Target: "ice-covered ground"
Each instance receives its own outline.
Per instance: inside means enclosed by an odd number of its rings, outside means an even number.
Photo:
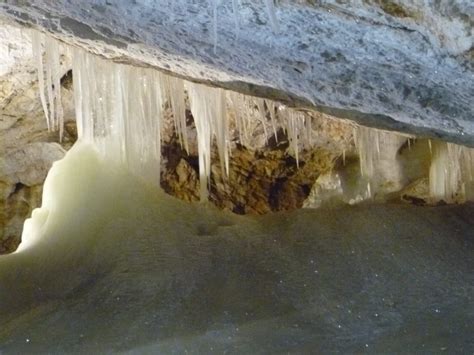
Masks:
[[[113,163],[102,161],[91,146],[79,144],[52,168],[45,184],[43,205],[27,223],[19,252],[0,258],[0,353],[65,353],[78,352],[183,353],[366,352],[471,352],[474,348],[472,329],[474,322],[474,266],[473,205],[426,208],[396,205],[362,205],[323,210],[306,210],[257,218],[242,217],[219,212],[200,204],[186,204],[148,186]]]

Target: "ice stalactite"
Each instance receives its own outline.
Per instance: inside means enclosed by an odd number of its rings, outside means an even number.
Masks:
[[[282,126],[286,133],[288,137],[290,148],[295,157],[297,166],[299,167],[299,156],[300,144],[304,148],[309,148],[311,145],[312,128],[311,127],[311,116],[306,116],[302,113],[284,108],[278,113],[284,117],[281,121]]]
[[[232,112],[234,120],[235,127],[238,132],[239,143],[250,148],[256,148],[267,143],[268,133],[266,116],[264,100],[261,99],[243,95],[238,93],[227,91],[226,94],[226,103],[228,107],[228,111]]]
[[[277,122],[277,118],[275,112],[275,104],[273,101],[269,100],[265,100],[265,105],[266,103],[269,113],[272,127],[272,131],[276,142],[278,143],[278,139],[277,128],[278,130]]]
[[[82,50],[68,48],[73,63],[74,89],[78,134],[80,140],[93,144],[106,159],[110,159],[125,165],[134,173],[155,184],[159,183],[161,158],[161,130],[164,118],[164,111],[167,106],[171,108],[175,131],[183,148],[189,153],[186,116],[186,93],[189,98],[190,107],[196,127],[200,170],[201,200],[207,200],[210,181],[212,150],[215,143],[224,177],[229,173],[229,159],[232,142],[228,111],[233,111],[234,125],[240,142],[251,149],[264,146],[271,135],[277,135],[277,130],[281,128],[288,132],[292,152],[298,160],[299,141],[305,130],[303,115],[264,100],[189,82],[163,74],[155,70],[122,65],[101,59]],[[62,109],[60,104],[60,95],[55,88],[60,87],[59,64],[59,43],[35,32],[35,54],[38,62],[41,102],[50,109],[45,111],[51,129],[62,129]],[[45,50],[46,63],[43,67],[43,43]]]
[[[43,41],[43,36],[40,32],[32,31],[33,56],[37,66],[39,92],[41,101],[47,124],[49,131],[50,127],[49,113],[46,100],[45,91],[44,67],[43,64],[43,47],[42,49]]]
[[[105,159],[110,159],[127,166],[130,171],[151,183],[158,184],[160,177],[161,145],[161,124],[163,112],[163,85],[164,81],[160,73],[154,70],[111,63],[93,56],[76,48],[73,53],[74,88],[77,122],[79,138],[94,145]]]
[[[398,152],[403,143],[407,141],[407,137],[396,133],[359,126],[354,129],[354,142],[359,155],[361,177],[367,181],[367,188],[365,198],[373,198],[375,193],[381,192],[385,193],[399,190],[404,182],[400,164],[397,157]]]
[[[461,202],[474,199],[474,149],[444,142],[437,142],[432,144],[433,153],[429,176],[430,186],[430,195],[436,200],[442,200],[448,203]]]
[[[92,143],[104,158],[116,161],[150,183],[159,184],[161,163],[161,137],[165,119],[164,110],[171,109],[176,134],[182,147],[189,153],[186,110],[188,109],[186,95],[189,99],[189,106],[196,127],[201,191],[201,201],[207,201],[211,177],[212,149],[216,148],[224,178],[229,172],[231,149],[237,142],[249,149],[265,148],[272,136],[277,143],[279,131],[287,134],[288,152],[294,156],[299,167],[301,149],[311,149],[315,138],[313,130],[313,117],[275,102],[190,82],[166,75],[150,68],[142,68],[119,64],[107,61],[79,49],[67,48],[73,63],[74,88],[78,133],[80,140]],[[357,126],[354,130],[354,142],[360,158],[360,173],[355,195],[351,191],[349,201],[360,201],[401,190],[409,182],[400,163],[398,153],[409,137],[395,133]],[[474,150],[449,143],[435,142],[428,141],[432,155],[432,162],[429,174],[431,196],[435,200],[454,202],[474,199]],[[57,41],[37,32],[33,32],[34,55],[38,66],[38,77],[41,101],[50,129],[63,132],[63,118],[60,89],[61,82],[60,54],[66,51]],[[340,153],[345,161],[345,150]]]
[[[216,143],[223,173],[227,174],[229,170],[229,145],[228,130],[226,110],[225,94],[223,90],[209,87],[202,85],[188,82],[186,85],[190,102],[191,109],[195,121],[198,139],[199,162],[200,174],[201,196],[201,201],[207,200],[208,194],[208,186],[210,178],[211,168],[211,151],[213,138],[215,138]]]
[[[226,92],[227,100],[228,110],[233,113],[236,129],[239,133],[239,142],[243,145],[250,148],[255,149],[265,146],[270,138],[274,137],[276,142],[278,142],[278,131],[282,130],[287,136],[290,147],[289,151],[298,161],[300,149],[312,148],[312,137],[313,133],[312,126],[312,117],[301,112],[289,108],[276,102],[248,96],[232,92]]]
[[[32,31],[33,54],[37,66],[38,76],[38,82],[41,101],[47,124],[49,131],[59,131],[60,141],[62,141],[63,135],[64,118],[61,100],[61,87],[60,83],[61,77],[60,54],[59,42],[37,31]]]
[[[167,93],[166,93],[169,98],[172,109],[175,129],[181,145],[187,152],[189,152],[188,141],[187,129],[186,122],[186,109],[185,94],[184,81],[180,79],[173,77],[169,76],[165,76]]]
[[[250,140],[248,135],[249,131],[246,125],[248,122],[245,118],[243,95],[233,92],[229,92],[227,95],[228,100],[228,104],[232,109],[234,115],[234,119],[235,129],[238,133],[238,139],[241,144],[247,145]]]

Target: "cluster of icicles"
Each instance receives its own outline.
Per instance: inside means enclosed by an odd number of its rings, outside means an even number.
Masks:
[[[193,116],[197,135],[201,192],[201,200],[207,200],[211,169],[211,148],[215,144],[224,175],[228,174],[231,140],[229,115],[233,118],[232,123],[242,145],[251,147],[255,119],[259,120],[265,137],[273,134],[277,140],[277,130],[282,129],[287,133],[291,149],[298,161],[298,147],[309,147],[311,143],[310,126],[312,120],[301,113],[269,101],[194,83],[164,74],[152,69],[119,64],[104,60],[81,49],[63,48],[72,58],[74,94],[78,135],[80,140],[93,144],[104,157],[128,166],[130,171],[152,183],[159,184],[161,159],[161,135],[166,105],[171,107],[175,130],[182,147],[188,152],[188,143],[186,117],[187,99]],[[57,108],[60,101],[60,83],[59,42],[34,30],[33,41],[38,64],[40,93],[49,129],[59,129],[61,139],[63,119]]]
[[[474,149],[450,143],[439,141],[433,142],[427,139],[431,158],[429,174],[429,194],[432,201],[443,201],[448,203],[474,201]],[[354,139],[359,156],[361,176],[367,180],[367,194],[364,198],[372,198],[372,186],[376,185],[381,176],[390,182],[403,181],[403,173],[399,167],[397,156],[400,148],[406,141],[409,146],[412,137],[365,127],[357,127],[354,131]],[[404,187],[398,186],[394,190]],[[382,176],[386,174],[391,176]]]
[[[188,152],[188,135],[185,108],[190,107],[196,129],[199,159],[200,195],[202,201],[207,201],[210,182],[212,147],[216,146],[223,175],[228,175],[232,143],[236,140],[250,148],[256,119],[263,129],[262,135],[267,138],[273,134],[277,140],[277,131],[282,130],[287,134],[290,150],[298,162],[298,149],[312,147],[312,117],[275,102],[190,82],[151,69],[119,64],[104,60],[77,48],[64,48],[54,39],[34,31],[33,42],[35,57],[38,64],[40,95],[49,129],[58,129],[62,138],[63,124],[60,91],[60,51],[68,52],[73,61],[75,107],[79,139],[94,145],[103,157],[127,166],[130,171],[149,182],[159,185],[160,178],[162,129],[165,122],[165,107],[171,107],[174,128],[182,147]],[[433,198],[450,202],[473,199],[474,149],[443,142],[430,143],[432,158],[430,173],[430,193]],[[356,126],[354,130],[354,143],[359,154],[361,175],[367,182],[367,192],[364,198],[371,198],[382,163],[393,161],[393,167],[397,164],[397,153],[407,136],[370,128]],[[230,137],[230,131],[237,132],[237,137]]]

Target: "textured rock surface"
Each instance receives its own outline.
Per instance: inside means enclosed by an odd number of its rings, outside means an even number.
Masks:
[[[40,206],[43,181],[53,162],[63,157],[65,152],[76,139],[75,124],[73,120],[73,103],[71,90],[63,88],[63,104],[67,121],[65,138],[60,147],[57,132],[48,132],[39,97],[36,69],[32,60],[31,39],[27,32],[16,27],[3,24],[0,28],[0,254],[15,250],[19,242],[24,221],[31,213],[33,209]],[[68,65],[66,59],[64,63],[64,71]]]
[[[1,168],[1,174],[3,181],[12,184],[20,183],[24,185],[30,186],[42,184],[53,162],[62,158],[66,152],[58,143],[32,143],[17,149],[9,151],[1,160],[0,164]]]
[[[291,105],[315,109],[355,120],[367,125],[433,136],[473,146],[474,142],[473,28],[474,6],[470,0],[436,1],[395,0],[309,1],[280,1],[276,11],[279,28],[277,34],[271,29],[263,2],[243,1],[236,17],[232,12],[232,1],[224,1],[219,5],[216,18],[217,48],[214,52],[215,38],[212,6],[206,0],[190,1],[81,1],[81,6],[75,1],[63,0],[54,2],[39,0],[33,3],[16,0],[0,4],[0,12],[4,18],[51,32],[65,42],[81,46],[116,61],[156,67],[193,80],[261,96],[278,99]]]
[[[223,177],[219,163],[213,164],[210,191],[210,201],[221,209],[231,211],[238,214],[263,214],[275,211],[293,210],[301,208],[314,182],[319,175],[333,168],[339,152],[320,149],[301,152],[298,168],[294,157],[286,152],[289,142],[285,141],[279,146],[256,150],[250,150],[242,146],[233,150],[228,177]],[[199,201],[199,177],[197,163],[198,159],[197,155],[186,155],[175,142],[174,149],[170,145],[166,149],[172,149],[176,152],[172,160],[168,154],[168,164],[162,176],[162,186],[167,193],[186,201]],[[215,156],[215,162],[219,158]]]

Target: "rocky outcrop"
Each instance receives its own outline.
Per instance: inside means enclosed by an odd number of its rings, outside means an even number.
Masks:
[[[14,251],[19,243],[24,221],[30,215],[32,210],[41,205],[42,188],[44,180],[53,162],[62,158],[67,150],[76,139],[72,93],[65,77],[63,90],[63,105],[67,122],[65,126],[66,132],[60,146],[57,132],[48,132],[39,97],[36,69],[32,57],[30,34],[14,26],[2,25],[0,29],[0,254]],[[66,71],[67,64],[63,66]]]
[[[301,208],[318,176],[334,168],[339,152],[325,149],[317,149],[300,153],[299,168],[294,157],[287,153],[288,142],[285,138],[279,146],[268,147],[252,151],[241,145],[233,150],[228,177],[222,174],[221,166],[217,163],[212,165],[212,170],[210,192],[210,201],[221,209],[231,211],[238,214],[265,214],[270,212],[290,210]],[[161,185],[166,192],[185,201],[199,201],[199,184],[198,155],[187,155],[176,142],[165,149],[174,150],[174,156],[168,155],[168,162],[166,168],[162,175]],[[214,161],[219,161],[216,155]]]
[[[0,5],[0,13],[4,19],[43,30],[72,45],[80,46],[115,61],[157,68],[188,79],[245,93],[279,100],[293,106],[316,110],[351,119],[366,125],[441,138],[474,147],[473,23],[474,7],[470,0],[437,1],[389,0],[355,0],[281,1],[276,8],[273,26],[263,1],[243,2],[234,14],[231,1],[218,2],[216,12],[209,1],[156,1],[113,2],[83,1],[79,7],[76,2],[64,0],[54,2],[39,0],[33,4],[15,0]]]

